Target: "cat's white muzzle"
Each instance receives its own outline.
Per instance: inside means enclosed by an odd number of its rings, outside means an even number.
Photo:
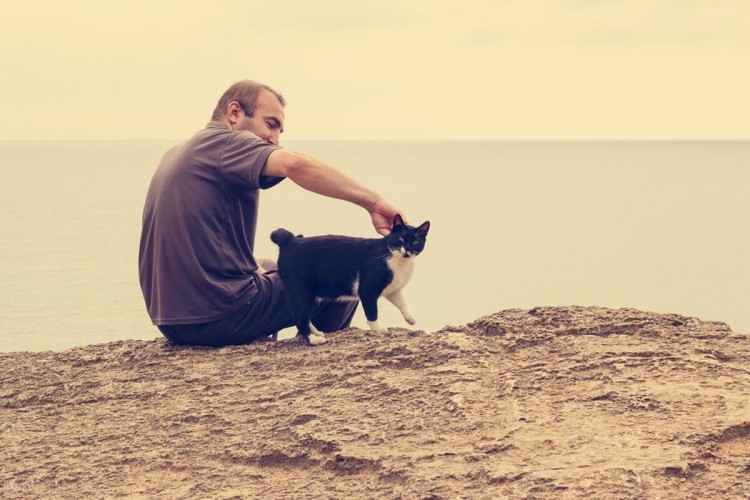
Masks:
[[[418,252],[414,252],[408,251],[402,248],[400,251],[401,255],[405,258],[409,258],[414,257],[418,255]]]
[[[405,248],[401,247],[402,248],[392,249],[391,252],[394,255],[398,255],[404,258],[409,258],[417,256],[420,252],[411,252],[406,250]]]

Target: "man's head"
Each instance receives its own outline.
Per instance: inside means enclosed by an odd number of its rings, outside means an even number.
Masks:
[[[232,85],[223,95],[219,101],[213,113],[212,120],[221,122],[234,130],[248,130],[270,143],[279,144],[279,135],[283,132],[284,122],[284,114],[283,109],[286,103],[282,95],[268,86],[248,80],[243,80]]]

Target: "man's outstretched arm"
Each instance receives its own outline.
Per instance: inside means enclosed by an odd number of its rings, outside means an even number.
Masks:
[[[370,213],[373,225],[378,233],[386,236],[390,231],[393,219],[399,211],[374,191],[367,188],[328,164],[302,154],[280,149],[271,153],[262,171],[262,175],[282,177],[287,177],[306,190],[329,197],[344,200],[360,206]]]

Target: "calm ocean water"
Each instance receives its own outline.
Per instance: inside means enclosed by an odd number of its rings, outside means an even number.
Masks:
[[[548,305],[596,305],[675,313],[726,322],[737,332],[750,333],[750,204],[746,190],[750,184],[750,143],[671,142],[667,143],[341,142],[297,142],[285,146],[330,162],[385,195],[406,212],[414,224],[429,219],[433,228],[407,295],[420,329],[433,330],[448,324],[462,324],[497,310]],[[63,349],[78,345],[126,339],[148,339],[160,336],[148,319],[138,285],[137,258],[142,205],[153,169],[171,142],[0,142],[0,235],[0,351]],[[374,236],[367,214],[357,207],[304,192],[290,181],[263,193],[256,251],[261,256],[276,257],[276,248],[266,236],[279,226],[308,235],[329,233]],[[391,304],[381,301],[383,325],[407,327]],[[361,309],[353,325],[367,327]]]

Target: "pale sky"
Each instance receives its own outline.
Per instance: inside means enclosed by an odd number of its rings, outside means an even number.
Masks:
[[[750,139],[750,2],[746,0],[415,0],[174,1],[49,0],[26,2],[2,0],[0,23],[0,140],[183,139],[204,126],[221,94],[233,81],[250,78],[278,88],[288,101],[284,139],[498,139],[502,140],[671,139]]]

